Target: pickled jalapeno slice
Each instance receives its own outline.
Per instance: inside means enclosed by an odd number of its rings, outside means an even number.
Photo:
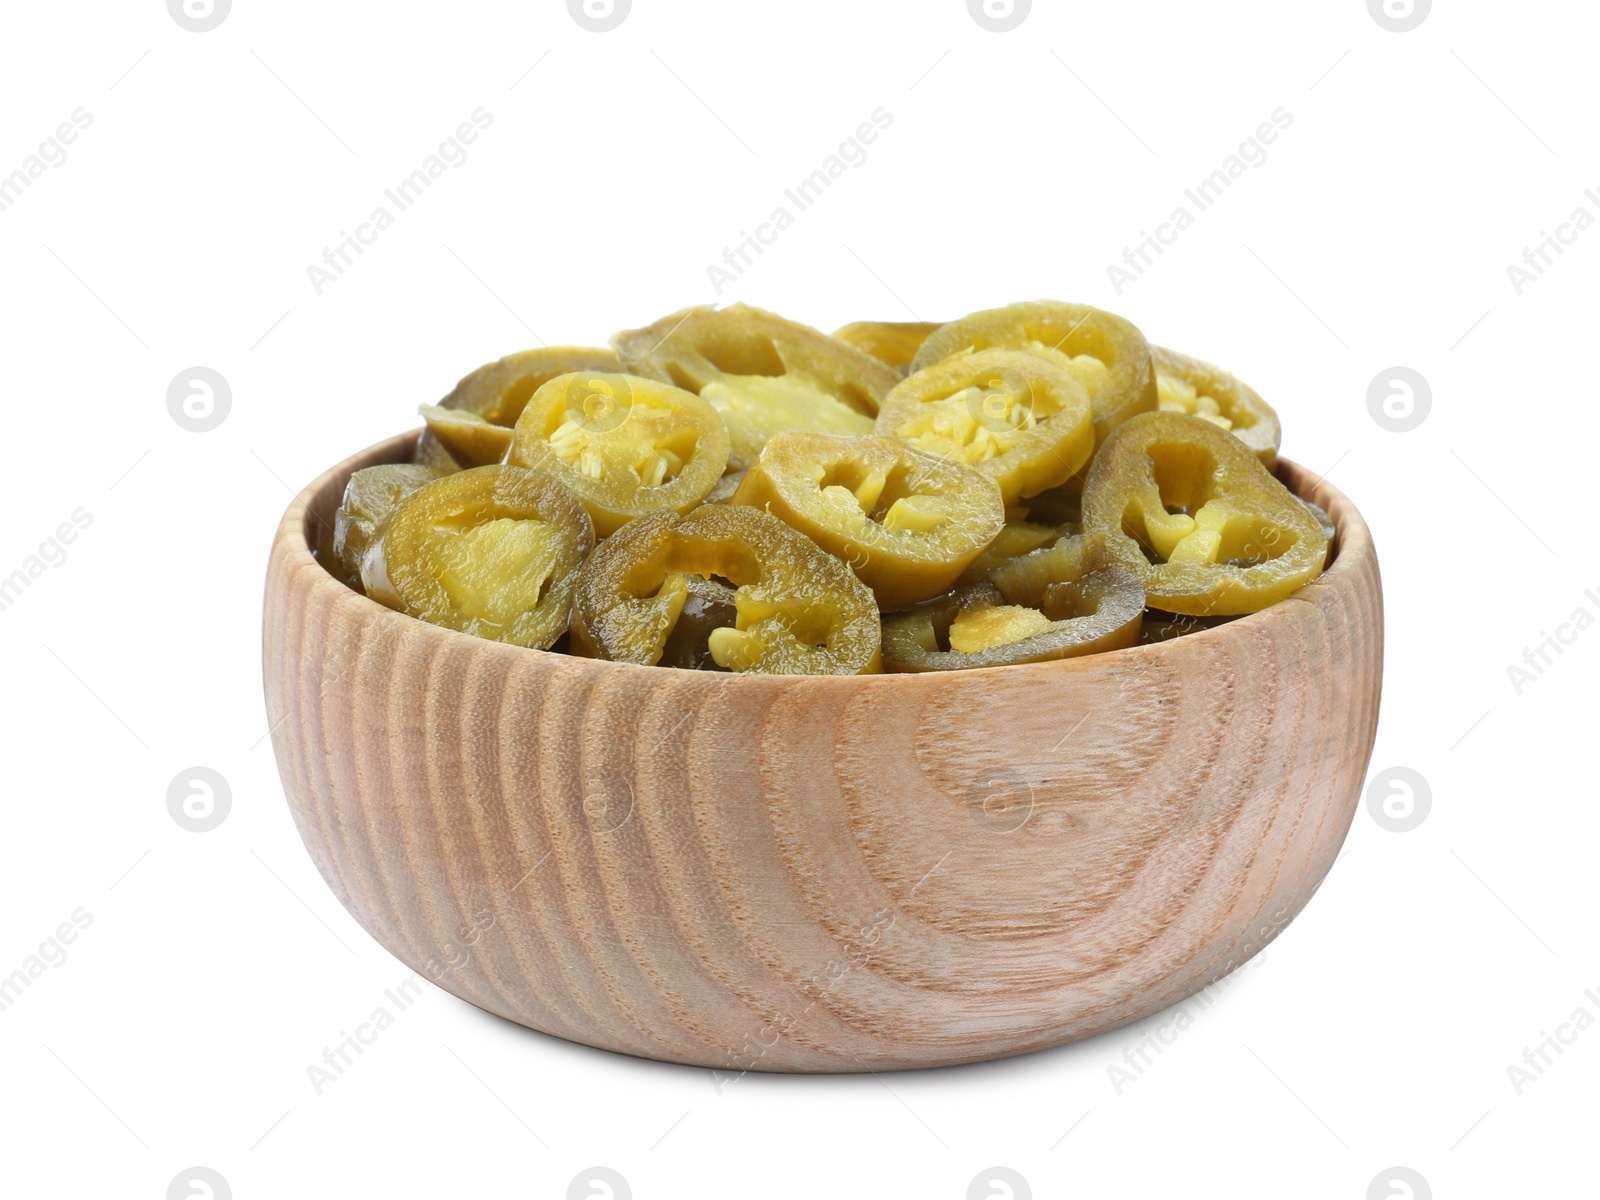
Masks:
[[[966,567],[999,533],[1005,520],[1000,490],[993,480],[972,467],[920,452],[899,439],[792,431],[771,437],[732,500],[766,510],[850,566],[873,592],[880,610],[892,611],[947,590]]]
[[[1109,556],[1104,537],[1097,535],[1073,535],[1060,538],[1050,545],[1006,560],[992,567],[986,579],[999,588],[1011,604],[1042,608],[1049,589],[1056,584],[1077,579],[1096,571],[1107,569],[1115,565]]]
[[[878,612],[871,593],[847,566],[768,513],[741,505],[704,506],[684,517],[667,510],[633,520],[599,545],[581,569],[572,620],[573,651],[596,658],[647,665],[660,663],[673,645],[675,631],[696,592],[693,576],[732,589],[732,612],[726,606],[726,593],[701,588],[706,603],[687,651],[697,656],[702,635],[706,657],[728,671],[773,674],[861,674],[880,669]],[[673,654],[686,653],[681,640]]]
[[[1001,572],[987,580],[962,584],[945,596],[883,619],[883,651],[885,671],[920,672],[1010,665],[1086,655],[1137,644],[1144,611],[1144,594],[1136,577],[1120,569],[1102,566],[1104,551],[1097,539],[1068,539],[1075,544],[1054,555],[1050,550],[1036,552],[1027,568]]]
[[[682,590],[684,594],[671,631],[664,644],[656,665],[676,668],[721,671],[726,669],[716,663],[709,649],[710,636],[718,628],[735,626],[737,621],[736,588],[718,579],[691,574],[668,578],[661,590],[668,593]]]
[[[579,372],[554,378],[541,386],[521,411],[508,462],[548,473],[568,487],[586,505],[600,537],[608,536],[634,517],[661,510],[685,513],[702,502],[724,473],[730,443],[721,417],[704,400],[673,386],[627,374]]]
[[[1023,520],[1007,522],[992,542],[970,562],[959,578],[959,582],[973,582],[988,579],[992,571],[1010,561],[1049,546],[1064,536],[1064,529]]]
[[[628,370],[678,386],[706,399],[724,419],[731,437],[730,469],[742,469],[755,461],[768,437],[785,430],[799,429],[846,434],[872,433],[880,402],[899,378],[896,370],[867,353],[809,327],[740,303],[721,310],[701,306],[675,313],[646,328],[618,333],[612,340]]]
[[[1167,411],[1136,416],[1116,431],[1096,457],[1083,496],[1084,530],[1103,534],[1112,560],[1141,578],[1151,607],[1167,612],[1199,616],[1226,616],[1255,612],[1284,598],[1322,573],[1330,548],[1329,538],[1311,510],[1293,494],[1236,437],[1200,417]]]
[[[1015,304],[958,318],[928,336],[910,366],[913,373],[951,357],[989,349],[1024,351],[1047,358],[1071,372],[1088,388],[1093,404],[1095,444],[1101,446],[1114,428],[1134,414],[1157,409],[1158,394],[1149,345],[1139,329],[1121,317],[1087,305],[1044,301]]]
[[[428,622],[487,639],[541,649],[550,647],[567,629],[579,565],[595,543],[592,523],[582,504],[555,480],[522,467],[491,465],[447,475],[421,487],[399,505],[363,561],[362,577],[368,594],[386,605]]]
[[[397,507],[419,488],[449,473],[445,468],[410,464],[391,464],[366,468],[355,472],[347,482],[341,503],[334,516],[332,550],[334,573],[351,587],[361,591],[361,563],[385,522]]]
[[[433,468],[449,473],[461,470],[462,466],[449,452],[430,429],[424,427],[414,447],[411,460],[411,464]]]
[[[890,392],[877,419],[878,433],[898,437],[928,453],[974,466],[995,480],[1007,506],[1067,482],[1087,463],[1095,447],[1089,391],[1076,376],[1060,364],[1027,352],[989,349],[955,356],[910,375]]]
[[[432,408],[443,408],[475,415],[491,426],[513,429],[525,403],[542,384],[559,375],[577,371],[616,372],[622,368],[615,350],[604,347],[546,347],[516,353],[480,367],[459,381],[453,391]],[[468,421],[454,427],[443,436],[430,418],[428,427],[417,444],[414,461],[453,470],[503,461],[505,449],[495,458],[487,458],[480,441],[484,435]],[[473,447],[463,459],[448,447],[448,432],[455,432]]]
[[[432,405],[421,405],[419,411],[427,425],[426,433],[434,438],[455,463],[464,469],[503,462],[511,446],[514,431],[510,428],[493,424],[475,413]]]
[[[526,404],[539,388],[555,377],[576,372],[614,373],[623,369],[615,350],[605,347],[546,347],[516,353],[479,368],[461,380],[453,391],[440,402],[441,407],[474,413],[493,425],[514,428]]]
[[[909,373],[909,367],[917,352],[930,334],[941,327],[943,323],[917,321],[905,322],[859,321],[845,325],[831,334],[834,338],[852,345],[894,368],[902,375]]]
[[[1269,468],[1274,467],[1281,438],[1281,426],[1275,410],[1253,389],[1230,374],[1201,360],[1157,346],[1151,346],[1151,353],[1156,374],[1160,410],[1177,411],[1201,417],[1232,433]]]

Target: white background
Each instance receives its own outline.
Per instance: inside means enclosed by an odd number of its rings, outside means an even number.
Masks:
[[[639,1],[618,29],[590,33],[556,0],[442,5],[241,0],[213,32],[185,32],[158,1],[8,5],[0,45],[0,176],[18,168],[80,106],[94,123],[0,215],[0,298],[9,419],[0,576],[11,573],[80,507],[93,521],[0,617],[8,790],[0,849],[0,976],[18,968],[78,908],[93,922],[0,1017],[1,1194],[160,1199],[183,1167],[211,1166],[239,1197],[562,1196],[583,1167],[619,1170],[636,1196],[961,1197],[983,1167],[1020,1171],[1036,1196],[1361,1197],[1386,1167],[1411,1167],[1442,1197],[1594,1196],[1600,1027],[1587,1030],[1519,1096],[1506,1069],[1597,992],[1595,702],[1600,631],[1586,630],[1520,695],[1506,669],[1581,606],[1600,617],[1593,468],[1600,433],[1592,352],[1600,229],[1587,231],[1519,296],[1505,269],[1599,187],[1592,61],[1600,19],[1590,4],[1441,1],[1414,32],[1386,32],[1360,1],[1103,4],[1042,0],[1013,32],[986,31],[959,0]],[[1373,525],[1387,586],[1388,658],[1374,769],[1409,766],[1431,785],[1432,812],[1412,833],[1388,832],[1363,809],[1340,862],[1309,909],[1134,1082],[1116,1090],[1107,1071],[1152,1023],[1018,1061],[883,1077],[746,1077],[719,1090],[708,1072],[616,1057],[521,1030],[432,989],[319,1097],[305,1070],[408,974],[340,909],[301,848],[280,791],[259,687],[259,599],[269,536],[292,491],[353,450],[403,428],[476,364],[534,344],[594,343],[691,302],[748,300],[828,330],[852,318],[935,318],[1046,295],[1110,306],[1162,342],[1230,366],[1277,404],[1288,455],[1330,475]],[[481,105],[494,119],[469,152],[320,296],[306,270]],[[1281,106],[1294,118],[1269,152],[1120,296],[1105,270]],[[719,297],[706,270],[881,105],[894,122],[843,177]],[[232,813],[214,832],[185,832],[166,813],[168,782],[202,764],[231,784]],[[167,415],[168,382],[198,364],[226,377],[233,407],[218,429],[193,434]],[[1427,378],[1433,409],[1413,432],[1389,432],[1368,415],[1368,384],[1397,364]]]

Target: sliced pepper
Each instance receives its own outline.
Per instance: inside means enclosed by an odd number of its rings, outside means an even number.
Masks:
[[[1085,385],[1065,367],[1036,354],[1008,350],[986,349],[945,359],[907,377],[890,392],[877,419],[877,432],[902,438],[927,453],[976,466],[997,481],[1006,506],[1066,482],[1087,463],[1094,448],[1090,397]]]
[[[908,373],[910,364],[927,337],[944,323],[915,321],[911,322],[860,321],[848,324],[835,331],[832,336],[869,354],[897,370],[902,376]]]
[[[411,464],[430,467],[446,472],[454,472],[462,469],[462,465],[450,454],[431,429],[424,428],[413,450]]]
[[[988,349],[1024,351],[1050,359],[1073,373],[1088,388],[1093,404],[1095,446],[1102,445],[1113,429],[1133,415],[1158,408],[1158,392],[1148,343],[1138,328],[1121,317],[1087,305],[1042,300],[982,311],[957,319],[928,336],[910,366],[913,374],[950,357]]]
[[[622,369],[618,353],[607,347],[546,347],[517,353],[479,368],[461,380],[453,391],[439,403],[442,407],[475,413],[495,425],[514,428],[526,404],[540,387],[558,376],[576,372],[616,373]]]
[[[863,351],[806,326],[739,303],[721,310],[701,306],[673,314],[646,328],[619,333],[612,339],[628,370],[690,390],[712,404],[726,421],[731,439],[730,469],[741,469],[754,462],[768,437],[790,428],[836,433],[871,433],[880,402],[899,378],[894,369]]]
[[[626,374],[579,372],[553,378],[538,389],[521,412],[507,462],[548,473],[568,487],[586,506],[601,537],[608,536],[634,517],[661,510],[685,513],[700,503],[720,480],[727,463],[729,437],[721,418],[704,400],[671,385]]]
[[[991,478],[961,463],[926,454],[897,439],[790,431],[771,437],[734,496],[733,503],[765,509],[847,564],[874,593],[879,609],[893,611],[947,590],[968,564],[996,537],[1005,522],[1000,490]]]
[[[513,429],[491,423],[476,413],[433,405],[420,405],[419,410],[427,425],[426,433],[434,438],[455,463],[462,468],[496,464],[504,461],[513,441]]]
[[[571,625],[573,651],[586,656],[646,665],[661,663],[692,593],[691,576],[721,582],[734,589],[732,619],[705,634],[706,654],[719,666],[729,671],[774,674],[861,674],[880,669],[879,616],[872,595],[847,566],[768,513],[741,505],[705,506],[685,516],[666,510],[634,520],[603,542],[582,567]],[[728,614],[712,602],[712,620]]]
[[[1156,374],[1160,409],[1199,416],[1232,433],[1269,468],[1274,467],[1281,438],[1281,426],[1275,410],[1253,389],[1230,374],[1210,364],[1183,354],[1153,345],[1151,351]]]
[[[985,578],[1001,590],[1011,604],[1042,608],[1050,588],[1058,583],[1079,579],[1091,573],[1115,566],[1107,551],[1105,539],[1098,535],[1072,535],[1059,538],[1048,546],[996,563]]]
[[[689,574],[668,577],[660,589],[665,595],[682,589],[684,595],[671,631],[664,644],[657,665],[676,668],[720,671],[725,669],[716,663],[709,650],[709,638],[717,628],[737,626],[736,588],[718,579]]]
[[[1084,531],[1103,533],[1112,560],[1141,578],[1151,606],[1167,612],[1199,616],[1224,616],[1255,612],[1282,599],[1319,575],[1328,559],[1329,539],[1313,514],[1236,437],[1200,417],[1170,411],[1139,415],[1122,425],[1096,456],[1083,497]]]
[[[592,522],[580,501],[554,480],[522,467],[493,465],[461,471],[428,483],[400,504],[362,562],[362,580],[370,597],[417,618],[483,638],[542,649],[550,647],[566,631],[580,564],[595,542]]]
[[[516,353],[479,368],[458,382],[454,390],[434,406],[476,415],[491,426],[512,429],[528,399],[550,378],[576,371],[616,372],[622,368],[615,350],[597,347],[547,347]],[[466,420],[441,434],[429,419],[429,427],[419,440],[413,461],[454,470],[503,460],[505,447],[498,458],[488,458],[479,446],[482,435]],[[465,457],[459,459],[448,443],[450,432],[467,439]]]
[[[395,509],[417,489],[451,472],[445,468],[408,464],[389,464],[362,469],[353,474],[347,483],[341,503],[334,516],[332,548],[332,571],[351,587],[361,591],[361,563],[381,529]]]
[[[1010,561],[1049,546],[1064,536],[1063,528],[1035,523],[1027,520],[1007,521],[991,543],[970,562],[959,578],[959,582],[974,582],[988,579],[992,571]]]
[[[1013,561],[986,580],[962,584],[944,596],[883,620],[883,652],[886,671],[917,672],[999,666],[1081,656],[1137,644],[1144,611],[1144,595],[1137,578],[1125,571],[1105,565],[1103,542],[1079,537]]]

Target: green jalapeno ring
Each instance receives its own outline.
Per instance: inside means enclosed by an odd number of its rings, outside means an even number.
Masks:
[[[1104,536],[1113,562],[1140,577],[1152,609],[1198,616],[1228,616],[1260,611],[1316,578],[1323,571],[1330,548],[1329,538],[1310,508],[1290,492],[1238,438],[1201,418],[1168,410],[1134,417],[1117,430],[1095,458],[1083,496],[1083,529]]]
[[[352,588],[362,590],[361,576],[362,562],[396,508],[419,488],[451,472],[439,467],[401,463],[375,466],[356,471],[347,482],[340,505],[334,516],[331,552],[335,572]]]
[[[991,478],[969,466],[919,451],[899,439],[873,436],[843,436],[791,430],[769,440],[733,498],[733,503],[765,509],[846,563],[873,592],[881,609],[890,612],[946,590],[1000,531],[1004,516],[1000,490]]]
[[[466,376],[435,407],[473,415],[496,427],[513,428],[527,401],[542,384],[559,375],[575,371],[619,371],[622,363],[614,350],[603,347],[546,347],[519,352],[481,366]],[[414,450],[413,462],[452,471],[504,460],[503,449],[500,458],[489,459],[476,447],[460,459],[429,421]],[[464,421],[445,432],[467,437],[469,446],[480,447],[482,434]]]
[[[567,628],[579,566],[595,543],[593,524],[580,502],[555,480],[517,466],[490,465],[446,475],[412,492],[395,510],[362,561],[362,581],[368,596],[414,617],[483,638],[539,649],[551,647]]]
[[[878,415],[877,432],[903,439],[925,452],[971,465],[996,480],[1006,506],[1064,484],[1088,462],[1094,448],[1091,401],[1086,387],[1070,370],[1041,356],[1019,351],[989,349],[947,358],[907,377],[891,391]]]
[[[1002,564],[987,579],[960,584],[950,593],[884,619],[883,650],[886,671],[916,672],[1001,666],[1079,656],[1132,646],[1138,642],[1145,609],[1144,591],[1135,576],[1110,564],[1104,539],[1087,534],[1062,539],[1054,545]]]
[[[768,437],[790,428],[842,434],[871,433],[881,401],[899,378],[897,371],[864,351],[807,326],[741,303],[719,310],[706,305],[672,314],[645,328],[618,333],[612,340],[628,370],[690,391],[712,403],[726,422],[731,438],[730,469],[742,469],[754,462]]]
[[[1138,328],[1120,316],[1086,305],[1052,301],[1019,303],[958,318],[928,336],[911,363],[911,374],[958,355],[992,348],[1035,353],[1077,372],[1091,393],[1096,447],[1102,445],[1113,430],[1132,416],[1158,408],[1158,390],[1148,342]]]
[[[1274,466],[1281,439],[1281,425],[1276,412],[1255,390],[1229,373],[1202,360],[1158,346],[1151,346],[1151,352],[1158,383],[1159,407],[1167,411],[1182,411],[1202,416],[1232,433],[1270,469]]]
[[[662,509],[685,513],[698,506],[717,485],[726,469],[730,435],[718,414],[701,398],[668,384],[627,374],[575,371],[547,381],[525,404],[506,461],[553,475],[585,504],[600,536],[607,537],[633,518]]]
[[[883,629],[884,668],[890,672],[922,672],[1018,665],[1100,653],[1137,644],[1144,613],[1144,597],[1136,576],[1116,568],[1104,568],[1071,580],[1054,583],[1043,600],[1043,628],[1029,636],[967,652],[951,647],[951,632],[962,615],[1005,607],[1004,594],[991,583],[963,584],[946,596],[910,612],[885,617]]]
[[[867,353],[894,368],[901,377],[910,373],[910,364],[928,337],[945,323],[916,321],[907,322],[860,321],[850,323],[834,331],[831,336]]]
[[[707,650],[717,665],[734,671],[775,674],[862,674],[880,669],[880,637],[877,609],[871,593],[844,564],[770,514],[744,505],[709,505],[682,516],[668,509],[631,521],[599,546],[582,567],[574,605],[571,630],[573,650],[586,656],[649,665],[661,661],[690,590],[674,582],[695,575],[725,582],[734,588],[735,624],[716,628],[707,639]]]

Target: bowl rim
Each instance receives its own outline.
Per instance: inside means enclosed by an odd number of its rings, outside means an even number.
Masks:
[[[269,563],[269,579],[281,569],[286,579],[297,576],[307,580],[320,603],[303,611],[323,611],[330,624],[388,627],[396,634],[439,639],[439,653],[470,649],[484,654],[532,655],[562,669],[592,672],[597,681],[604,672],[631,671],[660,672],[658,667],[610,661],[492,641],[419,620],[392,609],[343,584],[316,558],[316,502],[336,483],[341,493],[348,477],[361,467],[408,462],[423,427],[375,442],[325,470],[292,497],[276,528]],[[1240,636],[1282,616],[1286,608],[1315,589],[1338,588],[1350,583],[1362,563],[1376,562],[1370,529],[1354,504],[1322,476],[1280,454],[1272,471],[1295,495],[1321,505],[1335,525],[1334,560],[1316,579],[1269,607],[1181,637],[1082,656],[1032,663],[994,666],[950,672],[885,672],[875,675],[782,675],[706,672],[708,686],[744,688],[857,685],[868,680],[898,680],[901,686],[928,686],[942,680],[987,678],[998,672],[1020,682],[1020,673],[1073,672],[1122,663],[1142,663],[1199,639]]]

